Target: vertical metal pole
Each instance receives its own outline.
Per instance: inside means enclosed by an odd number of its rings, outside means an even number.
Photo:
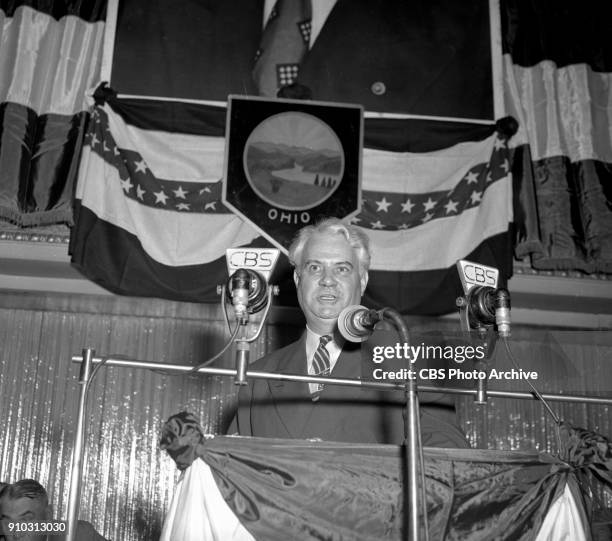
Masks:
[[[416,380],[410,378],[406,384],[408,425],[407,441],[405,447],[407,453],[408,477],[409,517],[408,539],[412,541],[418,541],[420,538],[419,523],[419,509],[421,501],[418,488],[419,484],[419,480],[418,476],[419,454],[420,450],[418,446],[418,424],[417,417],[419,414],[419,409]],[[427,520],[426,507],[426,502],[422,502],[424,507],[423,520]]]
[[[80,493],[80,483],[82,475],[82,465],[84,452],[85,424],[85,415],[88,385],[91,372],[92,360],[95,355],[95,350],[90,348],[82,349],[82,358],[79,379],[80,390],[78,407],[77,420],[74,442],[71,464],[70,484],[68,505],[67,522],[67,541],[76,541],[76,531],[78,520],[78,512]]]
[[[422,517],[425,534],[424,539],[428,541],[426,486],[422,486],[422,498],[419,494],[419,472],[425,470],[419,431],[419,410],[417,377],[415,373],[414,377],[409,377],[404,387],[406,400],[405,443],[404,441],[405,460],[407,471],[407,492],[406,496],[408,501],[408,529],[405,535],[409,541],[419,541],[424,538],[420,535],[419,520],[419,510],[422,504],[423,513]],[[403,344],[408,344],[410,340],[408,328],[400,313],[390,308],[383,308],[382,315],[393,322]]]
[[[234,382],[237,385],[247,385],[246,373],[249,361],[249,354],[250,344],[245,340],[239,340],[236,341],[236,374]]]
[[[250,345],[247,339],[247,320],[243,319],[240,323],[241,329],[238,337],[236,340],[236,375],[234,381],[235,385],[247,385],[246,373],[249,362],[249,357]]]

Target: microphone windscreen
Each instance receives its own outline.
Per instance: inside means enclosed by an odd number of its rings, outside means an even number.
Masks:
[[[359,323],[359,317],[363,314],[369,312],[366,307],[359,305],[351,305],[342,310],[339,315],[337,324],[339,332],[345,340],[352,342],[362,342],[367,340],[372,331]]]

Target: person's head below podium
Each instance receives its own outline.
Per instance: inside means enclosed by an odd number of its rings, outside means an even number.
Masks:
[[[308,328],[318,335],[333,334],[340,311],[348,306],[359,304],[368,282],[368,271],[370,263],[369,238],[356,227],[346,224],[336,218],[328,218],[312,226],[307,226],[301,229],[289,249],[289,259],[294,268],[294,276],[299,304],[305,316]]]
[[[28,533],[18,534],[9,532],[8,522],[43,522],[52,519],[52,510],[49,504],[47,492],[41,484],[31,479],[23,479],[12,484],[5,485],[0,491],[0,539],[4,539],[3,534],[7,535],[6,539],[18,539],[25,541],[45,539],[43,534]]]
[[[66,532],[55,532],[51,534],[33,533],[18,533],[10,532],[8,523],[23,522],[43,523],[53,519],[53,509],[49,502],[48,492],[38,481],[31,479],[23,479],[11,484],[0,484],[0,541],[18,539],[22,541],[38,541],[49,540],[60,541],[66,538]],[[97,532],[89,522],[79,520],[76,526],[75,541],[106,541],[103,537]]]

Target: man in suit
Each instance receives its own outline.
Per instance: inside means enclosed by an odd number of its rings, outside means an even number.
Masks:
[[[11,539],[19,539],[23,541],[43,541],[52,539],[58,541],[65,538],[66,534],[55,531],[50,534],[32,532],[16,533],[10,529],[9,523],[32,523],[40,529],[44,524],[52,520],[52,508],[49,504],[46,490],[40,483],[31,479],[23,479],[11,484],[0,484],[0,541]],[[90,523],[85,521],[78,521],[76,535],[76,541],[105,541],[103,537],[98,534]]]
[[[249,369],[277,373],[331,375],[338,378],[371,379],[373,367],[371,349],[364,345],[348,343],[338,333],[337,322],[340,312],[347,306],[358,304],[366,288],[370,258],[367,236],[358,229],[332,218],[301,230],[289,250],[289,258],[293,266],[299,304],[306,318],[306,330],[299,340],[256,361]],[[247,436],[289,438],[319,438],[324,440],[359,443],[402,443],[404,433],[402,411],[405,403],[403,392],[343,386],[273,380],[254,380],[240,390],[236,415],[228,432]],[[455,423],[454,410],[442,404],[421,407],[421,429],[423,446],[468,447],[465,437]]]

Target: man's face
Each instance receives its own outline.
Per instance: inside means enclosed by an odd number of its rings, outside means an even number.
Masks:
[[[1,523],[0,532],[9,533],[8,522],[30,522],[34,521],[41,522],[49,519],[49,509],[42,501],[26,497],[14,499],[3,496],[0,500],[0,519]],[[45,538],[44,536],[30,533],[20,534],[22,533],[13,533],[12,536],[7,537],[7,539],[19,539],[23,541],[31,541]]]
[[[313,235],[304,246],[300,268],[295,270],[294,275],[299,303],[305,315],[309,329],[319,334],[327,334],[333,332],[339,313],[347,306],[358,304],[367,284],[367,271],[360,275],[358,259],[354,250],[341,234],[328,233]]]

